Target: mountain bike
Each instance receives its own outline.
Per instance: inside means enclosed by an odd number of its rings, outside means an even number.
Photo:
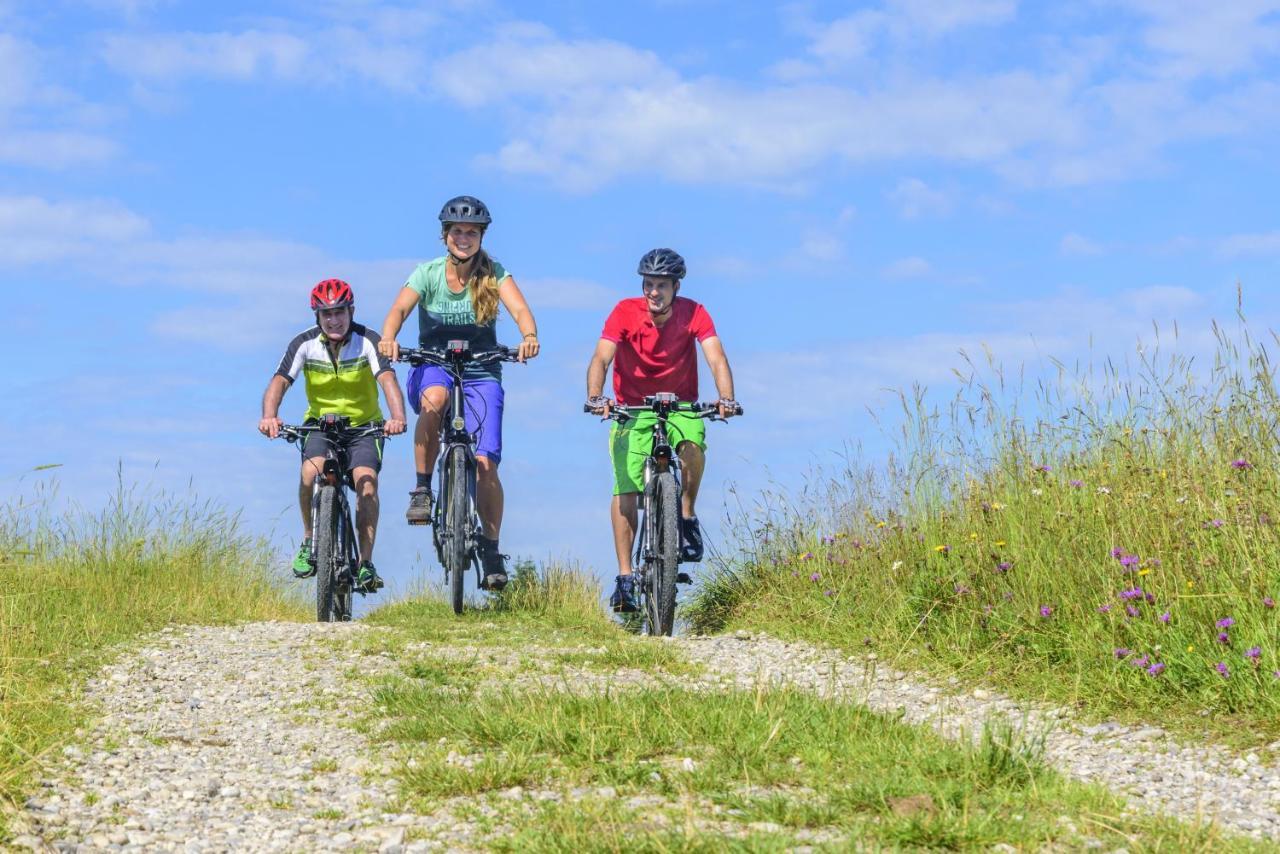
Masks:
[[[443,433],[437,465],[439,487],[432,514],[433,542],[440,562],[446,573],[453,610],[459,615],[463,612],[464,574],[469,566],[474,566],[478,587],[483,580],[477,547],[482,530],[476,504],[476,437],[466,430],[464,384],[463,372],[468,364],[488,364],[519,361],[515,350],[501,346],[493,350],[472,352],[468,340],[450,340],[443,349],[419,348],[401,348],[399,360],[415,366],[429,364],[441,367],[450,373],[454,383],[448,416],[443,421]]]
[[[351,429],[349,419],[343,416],[325,415],[315,424],[281,425],[279,435],[291,443],[297,443],[305,458],[305,439],[313,432],[329,433],[336,440],[328,443],[322,470],[314,477],[311,506],[312,539],[312,559],[315,565],[317,620],[321,622],[350,621],[352,614],[352,596],[359,565],[359,549],[346,489],[354,490],[346,447],[337,438],[353,439],[365,436],[384,437],[381,423]]]
[[[674,626],[676,588],[681,549],[680,521],[682,489],[680,475],[680,461],[669,436],[668,416],[675,411],[714,421],[721,421],[718,403],[681,402],[670,392],[645,397],[642,406],[611,405],[608,418],[624,425],[641,412],[653,412],[657,417],[650,452],[644,464],[644,488],[639,500],[640,519],[633,563],[637,587],[642,597],[647,634],[671,636]],[[733,413],[741,416],[743,408],[735,403]],[[592,413],[591,405],[584,405],[584,412]]]

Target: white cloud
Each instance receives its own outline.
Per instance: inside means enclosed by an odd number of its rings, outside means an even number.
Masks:
[[[1222,240],[1219,247],[1221,253],[1228,256],[1280,254],[1280,231],[1273,231],[1264,233],[1238,234],[1227,237]]]
[[[250,30],[239,33],[183,33],[152,35],[115,34],[106,37],[103,50],[104,60],[114,69],[136,77],[167,80],[190,76],[203,76],[247,80],[263,75],[292,79],[300,78],[310,49],[303,39],[284,33],[270,33]]]
[[[621,298],[635,294],[622,292],[615,288],[610,288],[593,281],[579,279],[545,278],[536,277],[531,279],[518,279],[520,288],[531,304],[539,308],[573,310],[600,310],[610,308]]]
[[[926,259],[918,257],[908,257],[895,261],[884,268],[883,274],[886,278],[895,279],[908,279],[925,277],[933,273],[932,265]]]
[[[1097,242],[1073,232],[1063,236],[1059,244],[1059,253],[1068,256],[1092,256],[1102,254],[1103,248]]]
[[[943,192],[932,188],[925,182],[917,178],[911,178],[900,181],[887,195],[889,199],[898,209],[901,216],[907,219],[915,219],[928,216],[944,216],[951,211],[951,203],[949,197]]]
[[[882,8],[861,10],[823,25],[811,26],[811,53],[828,64],[862,59],[872,54],[886,42],[897,45],[935,39],[972,26],[1001,24],[1011,20],[1016,13],[1017,0],[955,0],[945,3],[938,3],[931,0],[888,0]]]
[[[1160,74],[1180,78],[1223,77],[1253,68],[1262,58],[1280,52],[1280,22],[1275,18],[1280,6],[1275,0],[1233,0],[1226,2],[1211,0],[1128,0],[1126,4],[1149,19],[1142,34],[1146,43],[1161,58],[1156,67]]]
[[[0,265],[13,266],[95,256],[104,245],[118,244],[144,236],[150,230],[147,220],[113,202],[99,201],[52,202],[33,196],[0,196]]]

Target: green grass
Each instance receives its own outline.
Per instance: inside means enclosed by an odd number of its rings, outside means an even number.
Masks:
[[[264,546],[243,534],[236,518],[211,505],[186,502],[166,495],[142,494],[121,488],[101,513],[72,512],[56,517],[49,512],[56,496],[47,492],[0,507],[0,798],[20,802],[37,759],[64,741],[85,719],[74,701],[80,682],[118,652],[118,645],[174,623],[220,624],[253,619],[305,619],[308,611],[269,579],[262,568],[270,558]]]
[[[944,740],[929,731],[804,692],[783,689],[705,693],[665,684],[614,694],[577,694],[541,689],[470,690],[466,686],[417,685],[402,680],[383,684],[375,700],[388,720],[381,736],[409,746],[400,774],[408,800],[427,810],[451,797],[492,797],[513,786],[562,792],[562,801],[543,805],[498,799],[518,833],[497,844],[500,850],[709,850],[783,850],[817,836],[838,851],[855,841],[867,847],[984,849],[999,842],[1038,848],[1050,842],[1077,848],[1090,836],[1110,847],[1137,845],[1148,850],[1246,850],[1248,845],[1164,820],[1124,816],[1121,801],[1096,789],[1066,782],[1044,766],[1039,743],[994,723],[976,748]],[[632,799],[648,795],[657,802],[640,808]],[[603,787],[614,789],[613,798],[595,794]]]
[[[1275,440],[1279,407],[1267,348],[1220,331],[1216,363],[1205,368],[1148,350],[1138,365],[1062,372],[1029,393],[1011,383],[997,367],[970,365],[963,387],[947,409],[930,409],[922,392],[903,397],[905,420],[897,455],[881,468],[846,460],[835,474],[815,474],[799,495],[763,494],[734,522],[745,556],[710,578],[685,613],[702,632],[743,627],[879,655],[895,665],[946,672],[1014,694],[1076,707],[1089,716],[1141,720],[1194,736],[1209,732],[1239,745],[1254,745],[1280,738],[1280,611],[1271,600],[1280,600],[1280,448]]]

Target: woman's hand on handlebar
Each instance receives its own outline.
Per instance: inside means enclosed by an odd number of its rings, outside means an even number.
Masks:
[[[380,354],[391,361],[395,361],[399,358],[400,352],[400,347],[398,343],[395,339],[391,339],[383,338],[378,345],[378,350]]]
[[[537,356],[540,351],[540,344],[536,335],[530,336],[526,336],[522,341],[515,352],[518,362],[523,363]]]
[[[277,417],[264,417],[260,419],[258,428],[261,433],[271,439],[276,439],[279,435],[280,429],[283,423],[281,419]]]

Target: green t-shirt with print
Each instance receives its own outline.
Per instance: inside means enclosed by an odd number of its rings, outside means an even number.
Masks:
[[[447,256],[442,256],[418,266],[404,285],[418,293],[419,345],[425,348],[442,348],[451,340],[467,340],[473,352],[495,349],[498,345],[496,338],[496,318],[485,324],[477,324],[471,298],[471,286],[467,285],[461,293],[454,293],[448,287],[446,277]],[[501,362],[485,365],[467,364],[463,379],[471,380],[486,379],[501,380]],[[498,284],[511,275],[498,261],[490,258]]]

